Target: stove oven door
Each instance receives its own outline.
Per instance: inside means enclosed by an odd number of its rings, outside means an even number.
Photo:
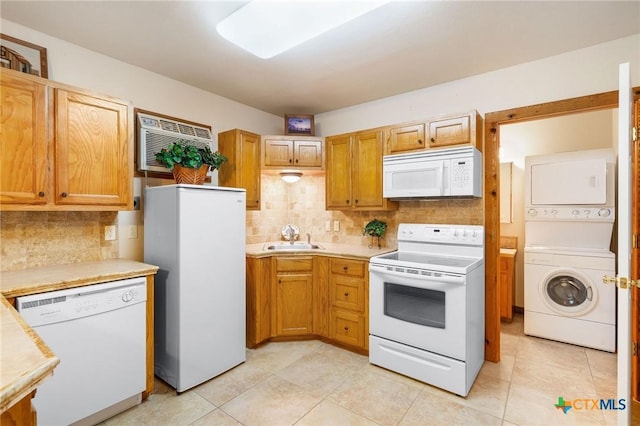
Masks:
[[[411,270],[411,272],[399,272],[395,270],[389,270],[386,266],[370,264],[370,333],[379,337],[450,357],[465,362],[466,322],[466,277],[462,275]]]

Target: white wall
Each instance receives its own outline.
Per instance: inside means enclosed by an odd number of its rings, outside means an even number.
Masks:
[[[490,112],[610,91],[618,90],[618,64],[628,62],[632,65],[632,86],[640,86],[640,34],[552,57],[499,70],[355,106],[315,115],[316,132],[324,136],[408,121],[417,120],[476,109],[483,115]],[[400,71],[397,78],[403,78]]]

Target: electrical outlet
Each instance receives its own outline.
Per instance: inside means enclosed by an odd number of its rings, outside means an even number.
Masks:
[[[128,230],[128,238],[131,239],[137,239],[138,237],[138,229],[137,225],[129,225]]]
[[[340,224],[339,220],[334,220],[333,223],[333,228],[334,232],[338,232],[340,228]]]
[[[331,220],[326,220],[325,225],[325,231],[331,231]]]
[[[108,225],[110,226],[105,226],[105,241],[112,241],[116,239],[116,226],[114,225]]]

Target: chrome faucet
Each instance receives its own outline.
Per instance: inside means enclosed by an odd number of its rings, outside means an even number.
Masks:
[[[294,244],[295,238],[295,231],[291,225],[288,225],[288,230],[289,242],[292,246]]]

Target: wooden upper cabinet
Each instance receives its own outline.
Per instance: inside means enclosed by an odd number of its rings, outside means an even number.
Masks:
[[[482,134],[483,120],[476,110],[469,113],[432,119],[428,123],[428,142],[429,148],[435,148],[465,144],[470,144],[482,151]]]
[[[220,186],[242,188],[246,189],[246,206],[247,210],[260,210],[260,135],[239,129],[232,129],[218,134],[218,150],[228,158],[228,162],[222,165],[219,171],[218,180]]]
[[[425,123],[418,123],[414,124],[409,124],[389,128],[389,135],[387,152],[390,154],[394,154],[404,152],[425,149],[427,145],[425,138]]]
[[[107,99],[56,88],[55,93],[56,123],[55,152],[56,167],[55,192],[55,204],[76,204],[126,207],[133,200],[131,191],[133,176],[133,170],[129,150],[128,105]]]
[[[323,169],[323,142],[322,138],[300,138],[292,139],[288,137],[274,136],[265,136],[263,139],[263,167],[268,168],[276,168],[281,169],[285,168],[306,169]]]
[[[396,210],[399,203],[382,198],[382,159],[384,148],[384,129],[374,129],[350,134],[330,137],[326,139],[327,160],[326,187],[326,208],[337,210]]]
[[[47,115],[46,97],[47,89],[45,85],[24,77],[18,73],[12,74],[3,72],[0,76],[1,100],[0,143],[0,207],[5,208],[7,204],[44,205],[49,200],[48,163]]]
[[[124,210],[133,208],[133,110],[129,102],[96,94],[69,86],[10,70],[2,70],[0,77],[2,87],[1,164],[0,210]]]
[[[353,175],[353,208],[359,208],[382,207],[383,203],[382,190],[382,183],[383,179],[382,168],[383,144],[383,131],[369,131],[359,132],[355,135],[353,143],[353,162],[354,166]]]
[[[340,135],[326,138],[326,159],[327,163],[326,172],[326,209],[350,209],[352,205],[352,154],[351,145],[352,137],[349,135]]]

